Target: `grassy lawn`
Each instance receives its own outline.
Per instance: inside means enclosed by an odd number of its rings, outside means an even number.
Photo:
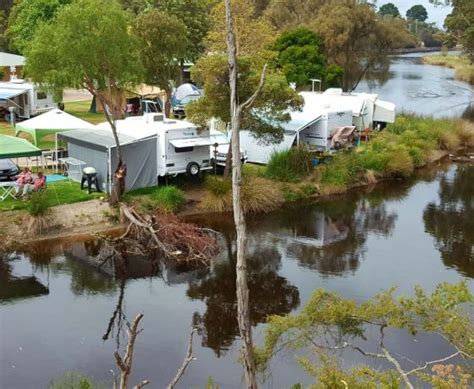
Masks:
[[[65,111],[70,114],[75,116],[81,119],[89,122],[93,124],[97,124],[106,121],[106,119],[103,113],[90,113],[89,110],[91,104],[91,100],[82,100],[80,101],[73,101],[65,103]]]
[[[457,55],[432,55],[423,57],[423,61],[428,64],[447,67],[455,69],[455,78],[459,80],[464,81],[471,84],[474,84],[474,64],[471,64],[467,58],[468,57]]]
[[[48,184],[48,187],[46,192],[49,205],[54,206],[64,204],[70,204],[78,202],[90,200],[104,196],[104,193],[100,193],[94,192],[89,195],[86,190],[80,190],[80,184],[76,182],[65,181],[61,181]],[[0,203],[0,212],[4,211],[19,210],[26,209],[28,205],[28,201],[18,200],[9,198]]]

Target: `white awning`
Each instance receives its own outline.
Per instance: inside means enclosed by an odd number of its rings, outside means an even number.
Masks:
[[[0,101],[5,101],[12,98],[27,92],[27,89],[14,89],[0,88]]]
[[[178,148],[194,147],[203,146],[209,146],[213,144],[214,142],[208,137],[197,137],[195,138],[190,138],[178,139],[170,140],[170,143],[174,146]]]

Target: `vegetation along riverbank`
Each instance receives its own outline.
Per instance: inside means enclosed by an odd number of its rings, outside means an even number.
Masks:
[[[431,55],[423,57],[423,62],[427,64],[447,67],[455,69],[455,79],[466,82],[474,86],[474,64],[471,63],[467,57],[460,55]]]
[[[410,115],[399,115],[395,123],[380,132],[375,133],[353,150],[327,155],[316,155],[303,148],[295,148],[274,154],[269,164],[265,166],[248,164],[244,166],[242,191],[244,210],[249,213],[269,212],[281,206],[285,203],[344,193],[353,188],[371,185],[383,180],[408,178],[418,169],[435,162],[461,148],[474,147],[474,124],[460,119],[435,119]],[[76,183],[54,183],[49,186],[45,200],[47,210],[30,209],[29,203],[7,200],[1,205],[0,231],[7,237],[3,242],[4,246],[25,241],[25,230],[28,226],[30,215],[44,212],[51,228],[41,231],[42,236],[49,236],[82,233],[89,227],[93,226],[95,230],[108,229],[120,224],[117,213],[110,209],[102,195],[84,193]],[[208,212],[227,212],[232,210],[231,181],[220,175],[208,174],[203,181],[191,184],[177,182],[173,185],[142,189],[129,192],[123,200],[130,205],[145,212],[154,211],[184,215]],[[68,196],[58,196],[55,184],[67,189]],[[315,161],[321,162],[315,167]]]

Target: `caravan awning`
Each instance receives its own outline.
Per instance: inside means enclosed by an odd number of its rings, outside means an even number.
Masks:
[[[0,101],[5,101],[12,98],[25,93],[28,90],[24,89],[2,89],[4,88],[0,89]]]
[[[209,146],[213,144],[213,142],[210,138],[198,137],[197,138],[193,138],[179,139],[170,140],[170,143],[175,147],[179,148],[192,147],[205,146]]]

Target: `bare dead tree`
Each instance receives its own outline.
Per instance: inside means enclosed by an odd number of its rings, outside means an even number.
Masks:
[[[232,153],[232,184],[234,220],[237,234],[236,241],[237,254],[236,273],[236,283],[239,331],[244,344],[243,351],[245,375],[247,388],[257,388],[255,362],[254,357],[249,307],[249,293],[247,277],[246,252],[246,225],[241,196],[242,177],[240,155],[240,119],[242,111],[251,107],[264,85],[266,69],[266,64],[262,72],[260,82],[255,92],[249,99],[242,103],[238,103],[237,78],[238,71],[236,41],[233,26],[231,0],[225,0],[226,18],[228,63],[229,67],[230,101],[230,106],[232,137],[231,141]]]
[[[193,355],[192,347],[193,345],[193,336],[195,332],[199,329],[195,326],[193,326],[190,333],[188,344],[188,348],[185,357],[181,366],[178,370],[175,377],[174,377],[172,381],[167,387],[167,389],[173,389],[183,375],[187,367],[191,361],[195,359]]]
[[[134,319],[129,327],[128,332],[128,341],[125,354],[123,358],[121,356],[118,351],[115,351],[114,356],[117,364],[121,372],[119,384],[118,389],[127,389],[128,387],[129,376],[131,372],[135,342],[137,337],[143,330],[138,328],[140,321],[143,317],[143,314],[138,314]],[[142,387],[149,383],[146,379],[136,386],[138,388]],[[118,387],[116,385],[115,376],[114,379],[114,387]]]

